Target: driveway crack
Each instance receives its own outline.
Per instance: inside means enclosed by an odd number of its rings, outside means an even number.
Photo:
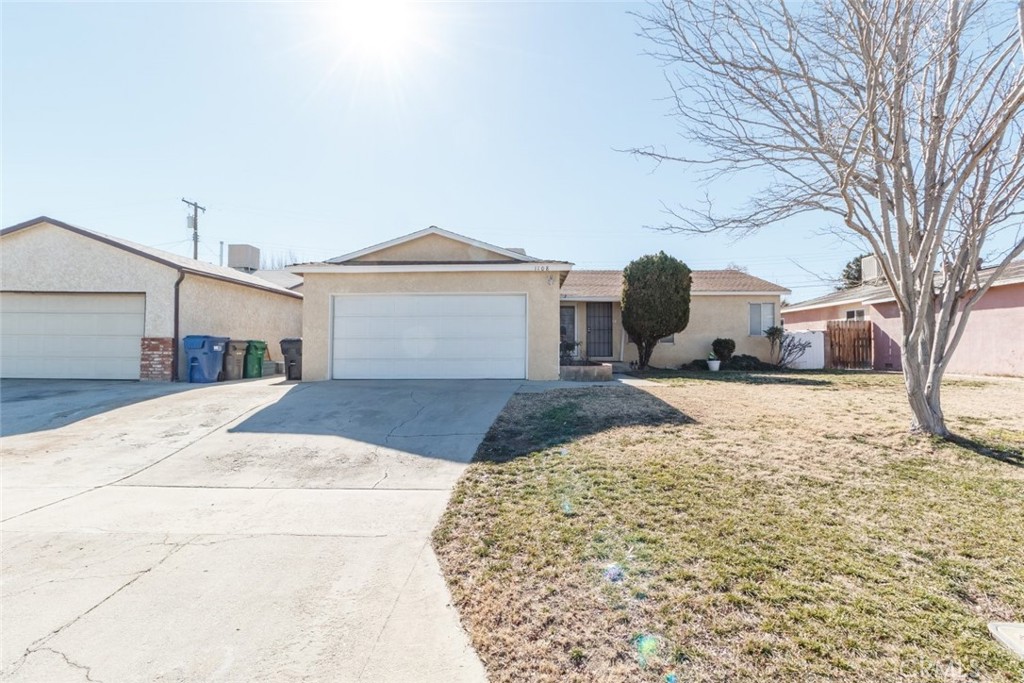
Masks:
[[[421,547],[419,551],[415,555],[409,572],[406,577],[401,587],[396,593],[390,609],[382,624],[380,629],[360,670],[356,680],[361,681],[372,660],[373,655],[376,650],[387,627],[398,606],[401,596],[408,586],[418,566],[419,561],[424,551],[430,547],[430,540],[428,539]]]
[[[415,392],[410,391],[409,396],[410,401],[418,407],[415,413],[405,420],[393,427],[384,438],[384,444],[388,445],[389,439],[395,436],[395,432],[416,419],[421,415],[427,406],[416,399]]]
[[[91,667],[79,663],[69,658],[67,654],[63,652],[50,647],[42,647],[33,652],[50,652],[59,656],[63,659],[65,663],[72,667],[83,671],[85,676],[86,680],[95,683],[103,683],[98,679],[92,678],[91,673]]]
[[[174,544],[171,550],[149,567],[134,574],[132,578],[120,586],[104,598],[98,602],[56,629],[36,640],[28,646],[12,668],[11,673],[20,669],[31,654],[43,650],[50,650],[64,657],[69,664],[75,666],[63,653],[48,647],[44,647],[49,641],[94,611],[165,562],[171,557],[194,540],[200,536],[197,534],[180,543]],[[87,672],[87,679],[91,681],[96,680],[89,677]],[[79,665],[78,668],[87,668]]]
[[[5,593],[4,598],[6,599],[18,595],[37,590],[43,586],[60,583],[88,580],[113,578],[117,578],[129,576],[136,576],[137,572],[123,572],[125,573],[78,576],[47,580],[10,593]]]
[[[378,485],[387,479],[389,474],[389,470],[386,466],[382,477],[374,483],[371,487],[371,489],[376,489]]]

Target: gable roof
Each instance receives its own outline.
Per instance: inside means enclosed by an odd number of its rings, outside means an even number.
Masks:
[[[252,275],[270,282],[286,289],[293,290],[297,287],[303,284],[304,280],[302,276],[292,272],[287,269],[271,269],[267,270],[256,270]]]
[[[327,260],[327,263],[341,264],[380,251],[422,238],[431,235],[436,235],[471,246],[498,254],[512,261],[527,262],[540,262],[544,260],[527,255],[523,250],[500,247],[433,226],[424,229]]]
[[[886,302],[895,300],[889,287],[885,284],[864,284],[834,292],[785,307],[782,312],[797,312],[847,304],[863,305]],[[1024,283],[1024,260],[1019,260],[1010,263],[997,280],[993,283],[993,287]],[[979,277],[983,278],[994,271],[995,267],[983,268],[978,273]]]
[[[788,306],[782,309],[782,313],[800,311],[823,307],[828,307],[849,304],[859,305],[868,300],[876,300],[880,297],[892,296],[887,285],[871,284],[862,284],[855,287],[838,291]]]
[[[691,293],[695,295],[716,295],[743,294],[780,295],[789,293],[788,289],[738,270],[727,269],[725,270],[698,270],[692,271]],[[622,270],[571,270],[561,288],[561,299],[619,300],[622,294],[623,274]]]
[[[301,294],[253,275],[247,274],[231,268],[210,264],[119,238],[100,233],[44,216],[36,218],[0,230],[1,237],[43,224],[48,224],[100,242],[177,270],[200,276],[241,285],[296,298],[302,298]]]

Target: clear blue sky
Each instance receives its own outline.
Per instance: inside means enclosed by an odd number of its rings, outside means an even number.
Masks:
[[[821,227],[811,216],[742,240],[674,235],[644,229],[665,222],[660,203],[691,205],[707,193],[724,204],[741,201],[752,188],[736,182],[703,187],[684,167],[654,166],[615,150],[649,144],[683,146],[665,98],[668,91],[659,65],[646,55],[629,10],[643,10],[642,3],[463,3],[418,4],[397,29],[401,43],[392,49],[377,17],[335,11],[327,4],[244,3],[132,4],[2,4],[2,225],[10,225],[41,214],[182,254],[192,254],[181,197],[194,198],[209,208],[201,220],[200,258],[217,263],[219,241],[253,243],[268,253],[301,261],[327,258],[432,225],[548,258],[569,260],[583,268],[618,268],[639,255],[663,249],[698,269],[734,264],[791,288],[794,302],[829,290],[789,260],[818,273],[837,274],[857,249],[818,232]]]

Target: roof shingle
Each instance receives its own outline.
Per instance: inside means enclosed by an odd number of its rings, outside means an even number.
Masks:
[[[691,294],[716,294],[736,292],[768,292],[782,294],[786,294],[790,291],[778,285],[735,269],[723,270],[697,270],[692,272]],[[621,270],[572,270],[568,274],[561,290],[562,299],[585,298],[619,298],[622,292],[623,274]]]

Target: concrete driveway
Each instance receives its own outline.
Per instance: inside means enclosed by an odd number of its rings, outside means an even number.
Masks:
[[[451,488],[494,418],[520,383],[499,381],[286,383],[271,379],[193,388],[176,385],[4,382],[2,398],[3,443],[2,674],[10,681],[482,681],[486,676],[460,625],[429,544],[429,536],[448,499]]]

